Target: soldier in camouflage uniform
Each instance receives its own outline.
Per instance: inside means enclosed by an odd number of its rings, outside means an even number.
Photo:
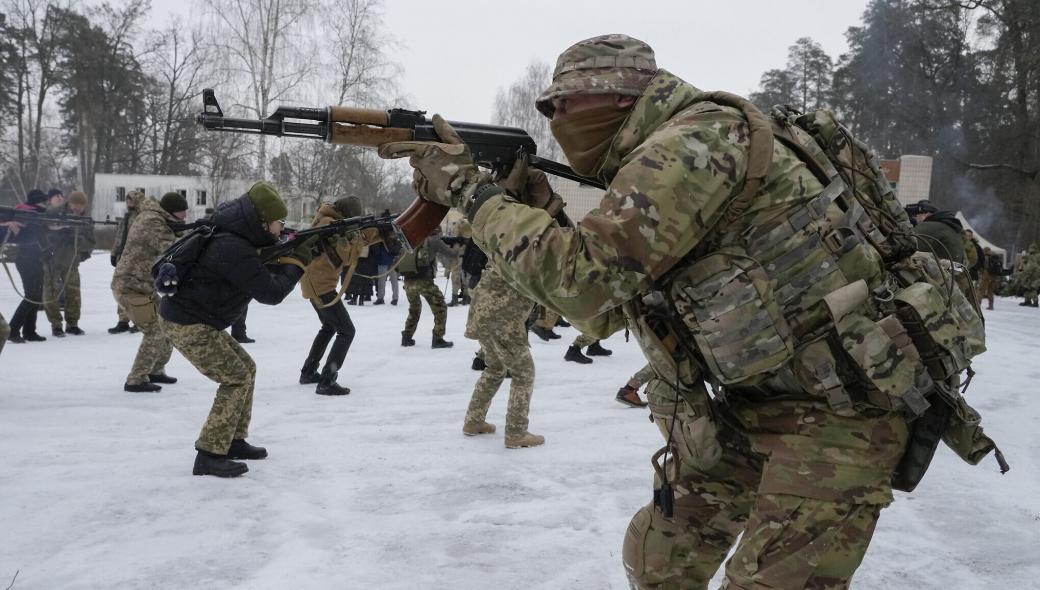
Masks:
[[[1021,258],[1021,269],[1017,269],[1014,278],[1017,288],[1022,292],[1024,300],[1018,305],[1036,307],[1040,306],[1038,299],[1038,292],[1040,292],[1040,246],[1034,243],[1029,246],[1026,254]]]
[[[136,191],[126,194],[126,214],[118,220],[115,232],[115,237],[110,257],[111,266],[116,267],[125,247],[130,228],[139,211],[139,204],[145,198],[143,194]],[[132,331],[126,311],[117,300],[117,310],[118,320],[116,325],[107,331],[111,334],[117,334]]]
[[[443,293],[436,285],[433,280],[436,274],[436,257],[441,256],[447,259],[455,255],[454,251],[435,235],[429,237],[411,254],[405,257],[397,269],[404,278],[404,288],[408,302],[408,313],[402,336],[401,346],[412,346],[416,343],[413,338],[421,313],[421,299],[425,299],[434,316],[431,348],[449,348],[453,346],[452,342],[444,340],[447,311]]]
[[[450,260],[450,263],[445,265],[445,277],[449,279],[452,291],[451,298],[447,305],[450,307],[458,304],[467,305],[471,302],[469,291],[463,279],[462,264],[463,256],[465,249],[458,246],[455,258]],[[469,223],[464,219],[457,221],[454,230],[454,237],[465,238],[471,238],[471,233]]]
[[[535,377],[534,364],[529,348],[525,322],[534,304],[507,284],[491,267],[486,267],[474,292],[465,333],[466,337],[478,340],[486,367],[476,383],[464,422],[463,433],[470,436],[495,432],[495,425],[486,422],[486,416],[493,398],[508,373],[511,377],[510,390],[506,420],[505,447],[510,448],[537,446],[544,443],[544,437],[528,432],[528,415]]]
[[[551,85],[537,101],[574,171],[608,183],[604,199],[574,228],[559,228],[549,214],[518,201],[479,172],[455,131],[438,115],[432,121],[443,143],[401,142],[380,147],[382,157],[411,156],[416,190],[424,199],[465,210],[476,240],[501,276],[521,293],[564,315],[584,332],[602,338],[626,327],[626,320],[655,370],[647,391],[655,420],[674,455],[657,469],[660,502],[647,505],[631,520],[622,555],[633,588],[705,588],[739,536],[740,541],[725,568],[724,589],[846,589],[871,539],[880,511],[892,501],[891,479],[908,441],[908,425],[900,413],[849,401],[866,394],[865,386],[844,371],[850,362],[898,364],[899,371],[884,378],[912,388],[914,368],[899,356],[840,357],[821,339],[790,352],[777,324],[766,330],[746,322],[772,318],[777,304],[759,261],[793,290],[783,307],[815,305],[823,296],[855,281],[877,286],[882,273],[880,257],[867,242],[850,243],[840,266],[812,230],[797,231],[821,217],[815,206],[836,220],[845,215],[830,192],[790,147],[773,139],[768,122],[745,101],[731,95],[706,94],[656,65],[651,48],[625,35],[610,35],[579,42],[560,55]],[[851,298],[829,329],[842,329],[838,340],[850,346],[866,337],[881,340],[870,306]],[[705,382],[724,378],[731,384],[709,397]],[[696,342],[693,334],[707,334],[714,340]]]
[[[171,192],[163,196],[161,202],[151,198],[144,199],[139,205],[140,211],[128,234],[125,246],[116,266],[111,285],[115,298],[142,332],[143,337],[124,387],[125,392],[158,392],[162,383],[171,384],[176,382],[175,378],[166,375],[165,368],[172,354],[172,345],[159,324],[157,313],[159,302],[151,273],[152,264],[177,238],[170,225],[182,221],[186,217],[188,206],[184,196]]]
[[[52,326],[52,332],[55,337],[64,337],[66,333],[74,335],[84,335],[84,331],[77,325],[81,312],[81,296],[79,264],[89,258],[95,245],[93,225],[83,227],[65,227],[53,229],[48,232],[47,238],[51,247],[48,258],[44,262],[44,310]],[[63,205],[48,210],[49,213],[81,216],[86,213],[88,202],[86,194],[80,191],[72,191]],[[62,315],[61,298],[64,294],[64,319]]]

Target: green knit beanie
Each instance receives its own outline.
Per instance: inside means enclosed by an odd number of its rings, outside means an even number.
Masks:
[[[287,217],[288,211],[285,204],[272,184],[264,181],[261,181],[254,184],[247,193],[262,223],[270,223],[274,221],[283,220]]]
[[[171,214],[188,210],[188,204],[185,197],[179,193],[175,192],[168,192],[161,197],[160,204],[161,208]]]

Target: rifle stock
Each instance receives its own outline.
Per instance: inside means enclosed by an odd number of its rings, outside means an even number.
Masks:
[[[386,111],[342,106],[333,106],[324,108],[280,106],[266,119],[238,119],[225,117],[212,89],[204,89],[203,94],[204,110],[196,118],[197,122],[208,130],[318,139],[334,144],[377,147],[387,143],[402,141],[440,141],[424,111],[392,109]],[[568,165],[536,156],[537,145],[527,132],[517,128],[462,122],[450,122],[470,150],[476,163],[501,175],[507,174],[520,154],[527,155],[529,165],[546,173],[600,188],[605,188],[600,180],[577,175]],[[444,218],[449,208],[417,197],[393,224],[401,230],[409,248],[417,247]]]

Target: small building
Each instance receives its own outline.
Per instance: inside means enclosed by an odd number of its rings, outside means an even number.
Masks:
[[[189,206],[188,220],[193,220],[204,216],[207,208],[211,208],[220,202],[234,198],[246,192],[252,183],[248,181],[233,179],[227,179],[216,182],[209,177],[197,176],[180,176],[125,174],[96,174],[95,179],[95,193],[92,197],[91,216],[98,220],[114,219],[124,216],[126,212],[126,195],[134,191],[141,191],[147,196],[159,199],[167,192],[178,192],[186,198]]]
[[[928,156],[910,155],[903,155],[897,160],[880,160],[880,166],[890,184],[895,191],[898,201],[905,206],[929,199],[933,162],[933,158]]]

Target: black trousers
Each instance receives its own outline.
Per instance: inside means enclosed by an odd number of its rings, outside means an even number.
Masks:
[[[242,313],[231,326],[231,336],[237,339],[247,337],[247,332],[246,323],[248,311],[248,306],[244,308]]]
[[[321,322],[321,327],[314,339],[308,356],[302,369],[303,373],[312,373],[316,371],[329,343],[335,334],[335,340],[329,353],[321,373],[322,382],[328,383],[335,382],[338,371],[342,365],[355,335],[355,329],[346,308],[341,300],[328,307],[320,307],[312,299],[311,303]],[[331,291],[320,296],[320,300],[325,305],[336,298],[336,291]]]
[[[14,313],[10,322],[11,334],[25,336],[37,334],[37,316],[41,305],[25,300],[42,301],[43,293],[43,268],[42,261],[38,259],[30,259],[16,258],[16,267],[21,278],[23,290],[25,297],[19,304]]]

